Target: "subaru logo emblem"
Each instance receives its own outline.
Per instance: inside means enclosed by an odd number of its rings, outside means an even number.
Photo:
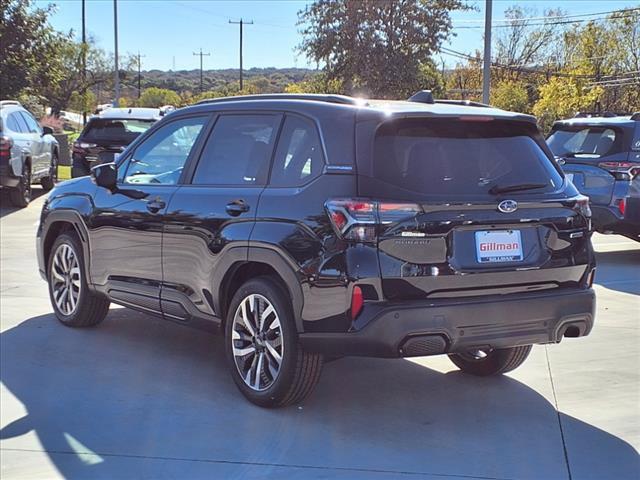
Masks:
[[[516,211],[518,207],[518,205],[516,201],[512,200],[505,200],[501,202],[500,202],[498,206],[498,210],[503,213],[511,213]]]

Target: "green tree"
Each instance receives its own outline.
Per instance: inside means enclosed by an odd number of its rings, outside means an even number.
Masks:
[[[541,86],[539,91],[540,97],[533,107],[533,112],[538,118],[539,123],[545,132],[549,130],[553,122],[558,119],[572,116],[577,112],[583,110],[594,110],[594,106],[604,91],[601,87],[588,87],[585,80],[575,77],[554,77],[548,82]]]
[[[309,93],[332,94],[343,94],[343,87],[341,81],[337,79],[329,80],[325,74],[319,73],[321,74],[312,75],[300,82],[291,83],[287,85],[284,90],[287,93]]]
[[[526,86],[523,82],[512,80],[505,80],[494,86],[492,86],[490,103],[495,106],[502,109],[519,112],[528,113],[530,109],[529,106],[529,96]]]
[[[88,90],[83,94],[77,91],[72,92],[67,106],[70,110],[78,112],[84,112],[82,111],[90,112],[94,110],[97,104],[97,99],[95,94],[90,90]]]
[[[450,11],[467,9],[462,0],[418,0],[412,1],[390,0],[316,0],[299,13],[299,23],[302,27],[303,40],[298,48],[310,59],[322,65],[329,79],[342,82],[345,93],[358,93],[386,98],[405,98],[419,88],[420,65],[428,59],[450,35],[452,27]]]
[[[69,37],[54,31],[48,22],[48,17],[53,9],[52,5],[42,8],[33,7],[31,0],[0,0],[0,85],[2,89],[2,98],[15,98],[21,93],[36,93],[32,87],[35,80],[40,83],[55,81],[58,61],[57,55],[59,46]]]
[[[180,96],[175,92],[171,90],[153,87],[144,90],[138,101],[138,105],[142,107],[160,107],[166,105],[179,105],[181,102]]]

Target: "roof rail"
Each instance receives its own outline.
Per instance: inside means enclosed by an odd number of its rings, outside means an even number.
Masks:
[[[640,112],[636,112],[631,115],[631,120],[640,121]]]
[[[349,105],[362,105],[363,101],[355,98],[343,95],[325,94],[292,94],[283,93],[279,94],[255,94],[207,99],[197,102],[196,105],[248,100],[308,100]]]
[[[478,102],[467,100],[442,99],[436,99],[435,102],[437,104],[453,104],[460,105],[477,107],[486,108],[491,108],[491,105],[486,104]]]
[[[21,106],[21,104],[19,101],[13,100],[3,100],[1,101],[0,102],[0,106],[5,106],[12,105]]]
[[[422,90],[417,92],[408,99],[408,101],[429,104],[434,104],[435,102],[431,90]]]
[[[574,118],[587,118],[598,117],[609,118],[619,116],[623,116],[625,114],[608,111],[597,112],[589,111],[583,111],[577,112],[574,116]]]

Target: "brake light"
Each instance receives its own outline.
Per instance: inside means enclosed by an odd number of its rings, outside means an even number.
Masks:
[[[11,153],[11,149],[13,146],[13,141],[11,137],[5,136],[0,136],[0,157],[10,157]]]
[[[608,161],[598,163],[598,166],[608,171],[613,174],[616,179],[623,180],[631,180],[635,178],[640,172],[640,164],[624,161]]]
[[[325,205],[336,233],[342,238],[359,242],[376,242],[378,226],[393,223],[410,216],[414,216],[423,211],[418,204],[383,202],[360,199],[330,199]]]
[[[351,317],[354,321],[360,313],[363,307],[363,296],[361,288],[355,285],[352,291],[351,308]]]
[[[85,150],[96,147],[97,145],[93,143],[81,142],[74,142],[73,147],[73,151],[77,153],[85,153]]]
[[[626,209],[626,198],[622,198],[617,201],[617,206],[620,213],[620,214],[624,216]]]

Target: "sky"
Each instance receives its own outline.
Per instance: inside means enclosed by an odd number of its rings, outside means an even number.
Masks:
[[[199,68],[199,57],[193,54],[201,49],[210,55],[203,58],[204,69],[239,68],[239,26],[227,22],[242,19],[255,22],[244,26],[244,68],[261,67],[316,67],[295,50],[301,39],[296,14],[309,2],[301,0],[118,0],[118,34],[120,55],[141,53],[142,69],[187,70]],[[561,8],[571,15],[606,12],[623,8],[640,6],[638,0],[493,0],[493,25],[499,25],[506,8],[516,4],[532,9],[532,15],[541,15],[545,9]],[[456,36],[444,45],[454,50],[470,53],[482,47],[485,2],[481,0],[467,0],[468,5],[476,7],[476,11],[451,13]],[[99,46],[110,52],[114,50],[113,0],[86,0],[86,30],[96,41]],[[36,6],[56,5],[56,12],[50,16],[50,22],[55,29],[63,31],[73,30],[80,38],[81,26],[81,0],[36,0]],[[442,56],[448,65],[456,64],[454,57]]]

